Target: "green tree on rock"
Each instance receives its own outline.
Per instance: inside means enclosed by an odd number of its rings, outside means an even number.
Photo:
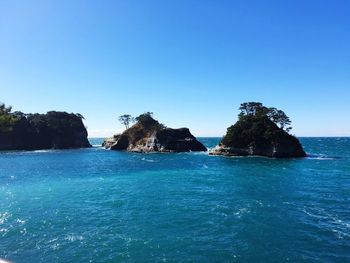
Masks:
[[[158,130],[161,129],[165,128],[167,127],[163,124],[158,122],[158,121],[153,118],[153,112],[145,112],[134,119],[136,120],[138,124],[142,125],[145,127],[146,127]]]
[[[276,108],[272,107],[268,108],[263,105],[262,103],[258,102],[246,102],[241,104],[239,108],[240,112],[238,116],[241,121],[245,118],[267,118],[273,122],[277,125],[282,129],[288,132],[293,128],[289,125],[291,125],[291,121],[289,117],[285,114],[285,112]]]
[[[135,119],[130,115],[129,114],[125,114],[120,116],[119,115],[119,120],[125,127],[127,130],[129,127],[130,123],[134,122]]]
[[[10,106],[6,106],[4,103],[0,103],[0,131],[4,132],[11,131],[13,126],[17,120],[17,117],[11,113],[12,109],[12,107]]]

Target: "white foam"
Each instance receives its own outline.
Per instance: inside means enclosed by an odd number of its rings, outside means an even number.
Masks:
[[[321,156],[308,156],[307,159],[316,160],[332,160],[337,159],[333,157]]]
[[[22,220],[18,218],[17,218],[16,222],[20,224],[23,224],[27,221],[23,220]]]
[[[53,150],[36,150],[32,152],[36,153],[45,153],[55,151]]]
[[[82,237],[84,236],[71,234],[66,237],[64,238],[67,240],[73,242],[78,240],[79,241],[83,240],[84,238]]]
[[[143,157],[141,160],[143,161],[150,162],[157,162],[155,160],[151,159],[147,159]]]

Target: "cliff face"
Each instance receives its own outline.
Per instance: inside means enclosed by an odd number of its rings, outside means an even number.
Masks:
[[[82,117],[80,115],[70,114],[63,112],[58,112],[52,111],[45,114],[33,114],[25,115],[19,112],[13,114],[17,117],[17,121],[7,130],[0,131],[0,150],[26,150],[49,149],[83,148],[91,146],[87,138],[87,131],[82,121]]]
[[[298,139],[277,126],[276,124],[266,117],[246,116],[227,129],[227,133],[222,140],[219,145],[214,148],[210,153],[212,155],[241,156],[256,155],[269,157],[282,158],[305,157],[306,155]]]
[[[130,128],[123,132],[122,134],[116,135],[111,138],[106,139],[103,144],[105,148],[113,150],[123,150],[135,152],[177,152],[200,151],[207,151],[206,147],[193,136],[187,128],[176,129],[166,128],[157,121],[150,117],[146,119],[138,122]]]

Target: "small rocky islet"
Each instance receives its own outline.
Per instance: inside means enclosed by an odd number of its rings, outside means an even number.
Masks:
[[[239,156],[262,156],[276,158],[290,158],[307,157],[298,139],[294,136],[289,134],[291,121],[287,115],[281,110],[274,108],[266,108],[262,103],[256,102],[249,102],[241,104],[237,122],[228,128],[226,134],[218,145],[209,152],[210,155]]]
[[[175,129],[169,128],[160,123],[152,117],[152,113],[148,112],[140,115],[136,119],[136,123],[131,127],[127,129],[123,132],[105,140],[102,145],[107,149],[116,150],[123,150],[131,152],[147,153],[154,152],[162,152],[160,153],[172,152],[207,151],[207,148],[191,134],[188,128],[183,128]]]

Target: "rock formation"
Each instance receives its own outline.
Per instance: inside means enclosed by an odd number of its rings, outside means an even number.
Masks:
[[[140,115],[137,119],[137,123],[120,134],[107,139],[104,141],[103,146],[108,149],[115,150],[124,150],[134,152],[177,152],[200,151],[207,151],[206,147],[201,143],[190,133],[189,129],[185,128],[175,129],[167,128],[152,117],[150,113]]]
[[[50,149],[82,148],[91,146],[87,138],[87,131],[83,123],[81,115],[63,112],[50,111],[46,114],[24,114],[20,112],[11,113],[12,118],[14,119],[8,127],[0,129],[0,150],[27,150]]]
[[[279,158],[305,157],[306,155],[298,139],[290,134],[285,130],[276,124],[285,123],[291,124],[289,118],[281,111],[277,111],[279,115],[270,112],[277,110],[274,108],[266,108],[261,105],[260,106],[247,112],[241,112],[239,119],[234,125],[228,128],[226,134],[218,146],[211,150],[209,154],[214,155],[237,156],[243,156],[254,155]],[[282,119],[276,118],[282,115]]]

